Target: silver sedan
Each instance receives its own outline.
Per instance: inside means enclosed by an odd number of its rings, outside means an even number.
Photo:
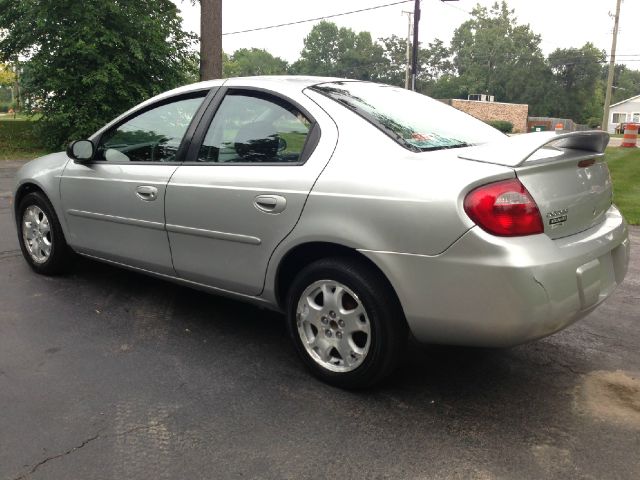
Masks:
[[[316,376],[336,385],[353,388],[372,385],[388,375],[397,363],[409,334],[423,342],[498,347],[511,346],[550,335],[589,313],[622,282],[628,266],[629,244],[626,223],[612,202],[612,185],[603,153],[609,138],[604,132],[538,133],[507,137],[487,125],[428,97],[395,87],[342,79],[299,77],[257,77],[211,81],[180,88],[150,99],[119,117],[87,139],[73,142],[66,151],[35,159],[19,171],[15,193],[15,213],[19,239],[25,259],[37,273],[56,274],[69,267],[73,253],[286,312],[290,336],[302,360]]]

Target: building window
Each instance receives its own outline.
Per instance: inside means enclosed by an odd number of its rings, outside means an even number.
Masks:
[[[640,123],[640,112],[634,112],[632,115],[632,122],[636,123]]]
[[[616,124],[617,123],[621,123],[626,122],[626,113],[613,113],[612,118],[612,123]]]

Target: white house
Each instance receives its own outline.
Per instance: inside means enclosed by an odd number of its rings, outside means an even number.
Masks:
[[[614,133],[617,126],[621,123],[629,122],[640,123],[640,95],[638,95],[614,104],[610,106],[610,114],[608,128],[608,133]]]

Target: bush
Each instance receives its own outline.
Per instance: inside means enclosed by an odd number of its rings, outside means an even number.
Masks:
[[[588,127],[593,129],[601,126],[602,118],[594,117],[590,117],[587,121],[587,125]]]
[[[4,102],[0,101],[0,113],[7,113],[10,109],[14,109],[14,111],[16,107],[16,103],[11,101]]]
[[[512,133],[513,129],[513,125],[512,123],[508,121],[498,120],[492,120],[494,121],[485,122],[487,123],[493,127],[504,133]]]

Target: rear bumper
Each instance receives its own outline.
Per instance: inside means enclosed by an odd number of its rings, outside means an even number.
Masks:
[[[511,346],[544,337],[560,330],[586,315],[611,294],[627,273],[630,247],[626,223],[617,209],[613,205],[607,213],[604,222],[586,231],[564,238],[553,240],[544,235],[513,238],[495,237],[476,227],[472,228],[445,252],[436,256],[428,256],[388,252],[362,251],[384,271],[398,294],[409,325],[415,337],[422,342],[494,347]]]

